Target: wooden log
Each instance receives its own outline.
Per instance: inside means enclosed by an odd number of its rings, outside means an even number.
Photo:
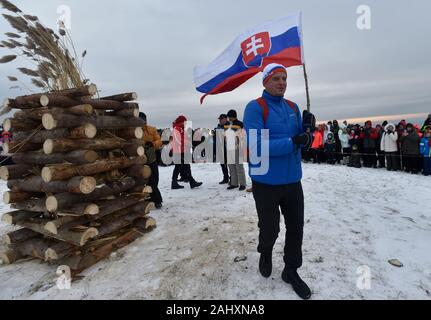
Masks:
[[[46,212],[45,199],[32,199],[24,201],[17,203],[11,204],[11,208],[18,210],[28,211],[35,212],[39,212],[41,213]]]
[[[1,264],[5,265],[9,265],[14,263],[26,257],[24,256],[22,256],[17,250],[13,250],[11,249],[3,253],[0,253],[0,260]]]
[[[97,87],[93,84],[78,88],[68,89],[56,91],[52,91],[47,93],[35,94],[25,96],[21,96],[14,99],[8,99],[4,102],[4,106],[12,108],[27,109],[42,107],[46,107],[46,99],[42,97],[46,96],[48,99],[55,96],[75,97],[75,98],[79,97],[92,96],[97,93]],[[78,105],[79,103],[74,104]]]
[[[132,142],[128,142],[123,144],[121,149],[127,156],[132,157],[137,156],[141,157],[145,155],[145,150],[144,146],[139,145],[145,142],[142,141],[141,143]]]
[[[89,216],[76,217],[66,216],[47,222],[44,227],[46,231],[54,234],[58,234],[58,229],[69,229],[79,225],[84,225],[112,214],[118,211],[126,209],[130,212],[132,212],[135,210],[150,210],[149,203],[141,204],[141,196],[124,196],[113,200],[107,200],[100,202],[99,206],[100,210],[97,215]]]
[[[13,132],[24,131],[28,131],[36,128],[41,125],[40,121],[36,121],[31,119],[20,119],[8,118],[4,120],[3,125],[4,130],[9,132],[13,130]]]
[[[60,260],[59,264],[69,266],[72,272],[73,277],[93,265],[109,256],[113,251],[128,245],[143,235],[133,228],[132,230],[126,232],[116,239],[96,249],[96,250],[85,253],[79,255],[75,255],[62,260]]]
[[[75,249],[76,251],[76,247],[68,243],[59,241],[53,244],[48,247],[45,252],[45,261],[47,262],[51,262],[56,261],[65,257],[69,254]]]
[[[131,158],[124,157],[106,160],[101,160],[90,164],[86,164],[78,166],[74,165],[61,165],[47,166],[43,168],[41,176],[45,182],[48,182],[60,180],[65,180],[75,176],[80,175],[91,176],[100,173],[111,171],[117,169],[123,169],[131,166],[137,164],[146,164],[146,156],[141,157]]]
[[[12,249],[19,252],[22,256],[29,256],[43,260],[45,260],[45,254],[46,250],[56,242],[55,240],[35,237],[35,238],[30,239],[20,242],[11,245]]]
[[[89,194],[95,190],[96,186],[96,180],[92,177],[74,177],[69,180],[65,181],[55,181],[47,183],[39,176],[34,176],[24,180],[11,180],[7,183],[8,188],[16,192],[33,192],[56,193],[62,193],[67,192],[79,194]]]
[[[92,106],[87,104],[82,104],[84,105],[79,105],[67,108],[50,108],[44,107],[35,109],[18,111],[13,115],[14,119],[29,119],[40,122],[42,118],[45,113],[65,114],[80,115],[91,115],[94,110]]]
[[[40,104],[44,107],[50,107],[69,108],[78,105],[82,104],[79,100],[69,97],[60,95],[54,96],[46,95],[42,95],[39,100]]]
[[[32,151],[36,151],[42,149],[43,145],[41,144],[37,144],[28,142],[20,141],[11,141],[9,142],[5,142],[3,145],[3,149],[6,154],[12,154],[22,152]]]
[[[133,101],[138,99],[138,96],[136,92],[132,92],[130,93],[126,93],[115,95],[99,98],[102,100],[112,100],[122,102],[129,101]]]
[[[125,170],[126,174],[127,175],[134,178],[138,178],[149,179],[151,176],[151,172],[152,174],[151,168],[147,165],[135,165]]]
[[[141,119],[132,117],[128,118],[116,116],[78,116],[63,114],[59,114],[47,113],[43,115],[42,120],[43,127],[48,130],[52,130],[58,128],[71,128],[80,126],[83,123],[90,123],[94,125],[99,129],[110,129],[108,130],[122,129],[132,127],[143,127],[146,123]]]
[[[121,149],[132,144],[122,141],[118,139],[112,138],[110,139],[80,139],[76,140],[70,139],[49,139],[45,141],[43,147],[45,154],[59,153],[64,152],[68,152],[79,149],[84,148],[88,150],[93,150],[97,151],[106,150]],[[134,145],[136,149],[140,146]],[[135,150],[135,156],[137,151]]]
[[[67,162],[74,164],[86,164],[93,163],[100,158],[96,151],[90,150],[77,150],[66,154],[62,153],[46,155],[42,152],[17,153],[12,155],[12,159],[15,163],[20,164],[27,164],[44,165],[57,164]]]
[[[142,139],[144,135],[144,132],[142,128],[141,127],[138,127],[134,128],[127,128],[115,131],[115,135],[119,137],[127,140],[132,139]]]
[[[30,211],[18,210],[19,211],[14,211],[6,213],[2,215],[2,221],[7,224],[11,225],[15,225],[19,223],[19,221],[26,220],[36,217],[37,216],[41,214]]]
[[[134,108],[134,107],[132,108],[124,109],[116,111],[114,113],[115,116],[119,116],[128,118],[129,117],[139,118],[139,108]]]
[[[16,203],[30,199],[35,196],[34,195],[34,194],[26,192],[20,192],[8,191],[4,193],[3,198],[3,202],[6,204]]]
[[[116,183],[111,185],[106,185],[102,187],[95,189],[91,194],[83,195],[79,195],[68,193],[63,193],[57,194],[47,197],[46,202],[46,207],[49,212],[55,212],[62,209],[70,206],[77,202],[90,202],[95,201],[99,199],[122,193],[134,187],[135,182],[132,178],[128,178]]]
[[[94,109],[107,110],[114,110],[116,111],[124,109],[133,108],[131,107],[139,108],[139,106],[137,103],[125,102],[121,102],[113,100],[90,99],[87,99],[83,98],[85,99],[80,99],[81,103],[89,104],[93,106]]]
[[[21,178],[26,175],[31,174],[30,170],[34,169],[33,168],[32,166],[24,164],[17,164],[19,165],[14,165],[4,166],[0,167],[0,179],[7,181],[13,179],[17,179]]]
[[[156,220],[150,217],[142,217],[144,218],[140,218],[136,219],[133,223],[133,226],[137,228],[141,231],[144,232],[148,232],[152,230],[157,227]]]
[[[6,245],[10,245],[24,241],[34,238],[40,235],[38,234],[40,233],[35,232],[32,230],[24,228],[11,232],[3,236],[3,241]]]
[[[34,219],[27,221],[21,221],[20,225],[26,228],[30,229],[47,237],[52,238],[72,244],[78,246],[83,246],[88,241],[98,235],[98,230],[95,228],[83,228],[80,230],[60,230],[57,234],[53,234],[46,231],[44,227],[43,219],[37,220],[39,219]]]
[[[20,132],[14,135],[14,140],[11,142],[20,143],[25,140],[31,143],[43,145],[44,142],[48,139],[56,139],[69,138],[73,139],[94,138],[97,133],[97,128],[92,124],[85,124],[79,127],[69,129],[65,128],[61,128],[53,130],[41,130],[37,132],[34,131]],[[13,144],[9,145],[13,147]]]
[[[97,215],[100,211],[98,204],[87,202],[85,203],[78,203],[64,208],[56,213],[59,216],[71,216],[75,217],[86,216],[92,216]]]

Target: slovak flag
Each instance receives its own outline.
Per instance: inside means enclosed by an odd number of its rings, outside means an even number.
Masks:
[[[205,94],[201,99],[201,104],[207,95],[213,95],[226,92],[230,92],[264,69],[269,63],[276,63],[284,65],[286,67],[302,65],[304,62],[301,20],[301,12],[296,13],[276,20],[268,21],[258,26],[252,28],[237,37],[224,52],[208,65],[195,67],[194,72],[194,79],[197,91],[201,92]]]

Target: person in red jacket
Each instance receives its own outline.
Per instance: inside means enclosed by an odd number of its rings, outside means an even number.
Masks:
[[[360,133],[360,137],[363,142],[364,164],[365,167],[373,168],[377,168],[377,156],[376,154],[377,150],[377,146],[376,144],[379,137],[379,133],[378,133],[377,129],[372,127],[372,121],[366,121],[364,130]]]
[[[317,162],[319,164],[323,161],[323,152],[324,148],[323,137],[325,129],[323,125],[319,125],[317,130],[315,130],[314,135],[313,143],[311,147],[313,160],[313,164]]]
[[[198,182],[192,177],[190,164],[188,160],[185,156],[186,152],[190,157],[190,163],[192,157],[190,156],[191,150],[191,145],[188,141],[186,136],[185,123],[187,120],[185,116],[182,115],[177,118],[173,124],[172,149],[174,157],[175,167],[173,172],[171,189],[183,189],[184,187],[178,184],[178,177],[181,171],[185,175],[185,179],[190,182],[190,187],[193,189],[202,185],[202,182]]]

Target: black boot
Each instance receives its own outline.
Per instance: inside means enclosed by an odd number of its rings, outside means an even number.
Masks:
[[[184,189],[184,186],[179,185],[177,181],[172,181],[171,189],[174,190],[180,189]]]
[[[230,183],[229,182],[229,178],[227,178],[226,177],[218,184],[222,185]]]
[[[239,189],[239,191],[245,191],[246,190],[246,186],[240,186]]]
[[[298,274],[296,269],[291,269],[285,268],[282,274],[282,278],[286,283],[291,284],[293,289],[299,297],[305,300],[306,300],[310,299],[311,295],[311,291],[307,284],[302,280]]]
[[[266,254],[261,254],[259,262],[259,270],[263,277],[268,278],[271,276],[272,270],[272,253],[264,253]]]
[[[196,182],[193,178],[190,182],[190,186],[192,190],[193,189],[199,187],[204,183],[200,182]]]
[[[227,189],[228,190],[232,190],[238,188],[238,186],[234,186],[230,185]]]

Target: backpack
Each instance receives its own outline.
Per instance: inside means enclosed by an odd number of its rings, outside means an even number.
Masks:
[[[266,101],[263,97],[261,97],[256,100],[256,101],[260,106],[262,108],[263,114],[264,125],[266,125],[266,122],[269,115],[269,109],[268,105]],[[298,110],[293,102],[289,100],[285,99],[286,102],[289,106],[295,113],[296,116],[298,116]]]
[[[303,127],[305,131],[308,127],[309,129],[312,134],[315,130],[316,120],[313,114],[312,114],[306,110],[304,110],[303,115]],[[269,113],[269,108],[267,103],[263,97],[261,97],[256,100],[256,101],[260,106],[263,112],[263,116],[264,124],[265,126]],[[298,109],[295,104],[291,101],[287,99],[285,99],[286,102],[289,106],[295,113],[296,116],[298,116]]]

